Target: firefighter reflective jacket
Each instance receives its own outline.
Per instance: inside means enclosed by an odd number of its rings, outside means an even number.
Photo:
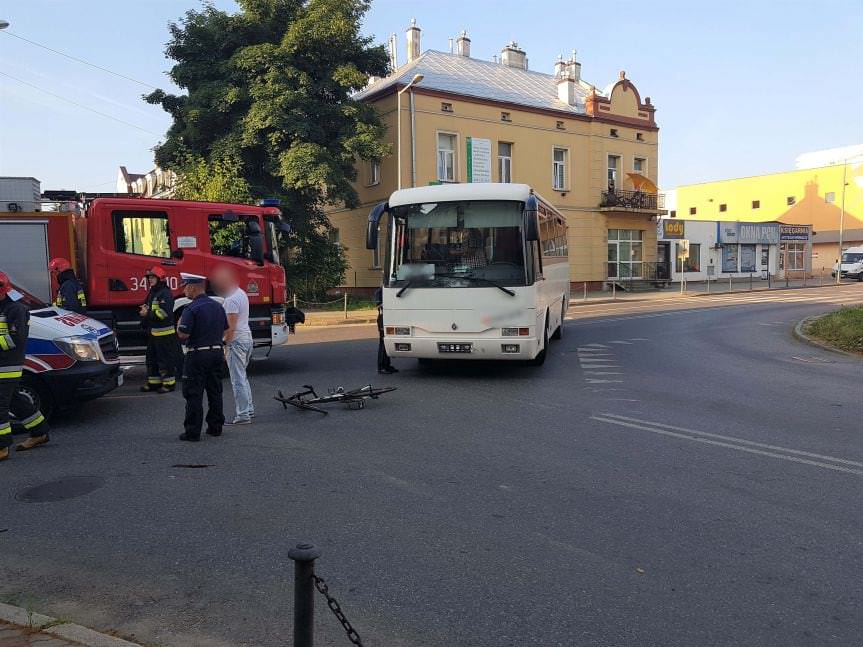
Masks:
[[[87,303],[83,287],[71,269],[60,273],[58,277],[59,289],[53,305],[82,314],[86,311]]]
[[[148,327],[152,336],[162,336],[175,334],[174,301],[172,293],[164,281],[159,281],[149,290],[145,305],[149,308],[143,322]]]
[[[16,379],[21,377],[23,364],[26,352],[28,333],[29,310],[23,303],[14,301],[7,296],[0,300],[0,379]]]

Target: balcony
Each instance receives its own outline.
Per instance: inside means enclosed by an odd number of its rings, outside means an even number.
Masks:
[[[649,211],[654,212],[664,209],[665,203],[665,198],[664,194],[654,193],[634,190],[610,190],[602,192],[599,208],[609,210],[620,210]]]

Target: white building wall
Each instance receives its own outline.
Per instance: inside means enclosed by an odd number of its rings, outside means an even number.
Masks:
[[[769,270],[772,277],[780,276],[779,264],[780,245],[755,245],[755,272],[739,271],[741,259],[738,252],[737,266],[738,272],[723,272],[722,250],[718,243],[718,223],[714,221],[692,221],[673,219],[679,222],[684,222],[685,231],[684,235],[691,245],[699,245],[699,272],[685,272],[686,281],[698,281],[715,280],[733,278],[747,278],[752,274],[755,279],[767,278],[765,270]],[[678,271],[676,260],[678,239],[664,239],[663,232],[663,219],[658,222],[658,244],[667,243],[671,244],[671,273],[672,281],[680,281],[683,276],[683,272]],[[769,254],[769,261],[766,267],[762,264],[762,255],[765,248]]]

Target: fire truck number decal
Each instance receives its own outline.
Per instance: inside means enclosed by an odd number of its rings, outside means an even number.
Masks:
[[[140,277],[129,277],[132,291],[149,291],[149,285],[145,276]],[[172,290],[176,290],[179,286],[179,281],[177,277],[173,276],[166,277],[167,286]]]

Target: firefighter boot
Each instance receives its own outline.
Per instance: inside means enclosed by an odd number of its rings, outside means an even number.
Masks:
[[[0,462],[1,462],[8,459],[10,455],[8,446],[3,448],[0,448]]]
[[[42,435],[28,438],[16,446],[16,451],[27,451],[45,443],[49,442],[49,437],[47,433]]]

